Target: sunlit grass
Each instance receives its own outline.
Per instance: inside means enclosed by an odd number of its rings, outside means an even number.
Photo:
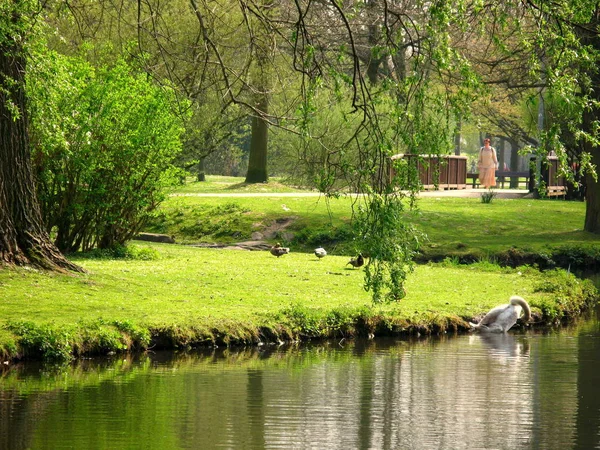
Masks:
[[[416,224],[428,234],[431,243],[449,248],[459,244],[471,248],[493,251],[516,247],[538,250],[550,246],[581,244],[600,244],[600,236],[583,231],[585,212],[585,204],[581,202],[570,202],[554,200],[514,199],[495,199],[491,204],[485,204],[474,198],[445,198],[441,200],[424,198],[419,201],[419,212],[407,215],[407,219]]]
[[[525,199],[505,199],[497,198],[490,204],[482,203],[479,198],[423,197],[418,200],[416,211],[406,210],[405,219],[427,234],[428,240],[423,249],[425,253],[453,255],[469,252],[493,253],[515,247],[536,251],[564,245],[600,245],[600,236],[584,231],[585,203],[576,201]],[[292,223],[285,229],[293,234],[318,235],[323,230],[346,227],[350,228],[354,197],[326,198],[322,196],[310,197],[276,197],[263,197],[226,198],[218,197],[171,197],[161,206],[156,219],[148,230],[174,235],[179,242],[232,242],[250,239],[253,232],[260,232],[277,221],[288,220]],[[220,231],[219,235],[196,228],[194,224],[205,224],[214,221],[214,229]],[[235,216],[219,212],[227,205],[233,205],[238,211]],[[340,252],[347,252],[359,244],[340,245]],[[301,250],[304,246],[299,245],[296,250]],[[305,251],[311,251],[310,247],[304,247]]]
[[[304,190],[282,183],[281,179],[274,177],[270,179],[268,183],[256,183],[248,184],[244,182],[244,178],[210,175],[206,175],[206,181],[202,182],[195,181],[191,176],[187,178],[185,184],[175,187],[170,190],[171,193],[189,194],[216,193],[258,193],[281,192],[299,192]]]
[[[64,324],[101,319],[108,321],[126,319],[152,326],[177,323],[188,325],[201,321],[216,322],[226,320],[257,323],[283,309],[294,305],[327,310],[343,305],[358,307],[371,305],[370,294],[363,289],[363,270],[353,270],[344,256],[328,256],[319,261],[314,255],[293,252],[280,258],[273,257],[268,251],[253,251],[206,249],[160,244],[147,244],[160,252],[160,259],[150,261],[102,259],[75,259],[88,273],[81,275],[67,275],[19,269],[0,271],[0,322],[26,320]],[[466,317],[507,299],[510,295],[520,294],[534,301],[544,295],[534,292],[534,284],[540,279],[536,271],[520,274],[515,270],[480,271],[472,268],[429,266],[419,266],[408,278],[406,299],[380,308],[405,314],[429,311]]]
[[[495,253],[513,247],[542,251],[553,245],[599,245],[600,237],[582,231],[586,204],[553,200],[497,199],[486,205],[477,198],[421,198],[415,211],[406,210],[403,218],[428,234],[423,249],[428,253],[451,257],[445,265],[420,265],[407,277],[405,299],[388,304],[373,305],[370,293],[364,290],[364,269],[354,270],[346,262],[361,246],[349,237],[354,197],[331,198],[299,195],[277,196],[281,189],[275,185],[272,196],[234,198],[197,196],[201,189],[224,192],[220,182],[238,192],[244,187],[229,180],[217,180],[212,187],[191,187],[190,196],[170,196],[160,209],[150,231],[172,234],[180,242],[232,242],[246,240],[276,224],[286,223],[285,230],[270,237],[268,241],[280,240],[292,248],[292,253],[276,259],[267,251],[216,250],[179,245],[135,243],[132,247],[160,254],[157,259],[95,259],[79,255],[72,258],[88,272],[69,275],[24,269],[0,270],[0,355],[16,355],[18,343],[28,336],[30,352],[44,344],[47,354],[64,352],[69,348],[98,352],[147,345],[151,334],[169,348],[216,341],[255,342],[264,339],[335,336],[355,333],[358,328],[383,332],[423,329],[438,330],[465,328],[468,320],[517,294],[527,298],[537,315],[550,321],[577,312],[583,297],[577,280],[547,281],[557,275],[543,274],[533,268],[503,269],[493,265]],[[479,252],[483,263],[466,267],[454,263],[463,252]],[[313,247],[323,245],[330,255],[319,261],[312,253]],[[557,293],[547,285],[563,286]],[[345,241],[327,241],[332,235]]]

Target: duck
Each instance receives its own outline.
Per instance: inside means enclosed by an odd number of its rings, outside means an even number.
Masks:
[[[326,250],[321,247],[317,248],[314,251],[315,256],[320,259],[326,256],[327,254]]]
[[[470,323],[473,330],[478,331],[487,332],[506,333],[517,321],[523,311],[523,321],[528,322],[531,318],[531,310],[529,305],[521,296],[511,296],[508,304],[501,305],[494,308],[487,313],[478,324]]]
[[[347,265],[349,264],[353,266],[354,268],[358,268],[364,265],[364,259],[361,253],[360,252],[356,258],[349,259],[351,260],[347,263]]]
[[[281,247],[281,243],[276,243],[276,245],[272,246],[270,250],[270,253],[275,256],[279,258],[281,256],[290,252],[290,249],[285,247]]]

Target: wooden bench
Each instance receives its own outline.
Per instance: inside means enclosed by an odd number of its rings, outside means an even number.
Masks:
[[[516,180],[518,187],[521,178],[525,178],[525,186],[529,188],[530,175],[530,171],[521,171],[523,172],[515,171],[505,171],[501,172],[496,172],[497,177],[497,181],[503,189],[506,179],[510,180],[508,181]]]
[[[521,183],[520,179],[525,177],[525,184],[527,188],[529,188],[530,174],[528,171],[518,172],[520,171],[506,171],[502,172],[496,172],[497,182],[503,189],[508,178],[508,180],[516,179],[518,184]],[[479,174],[477,173],[467,173],[467,178],[472,178],[472,188],[475,188],[479,186],[478,178]]]
[[[472,188],[475,188],[479,186],[478,179],[478,173],[472,173],[468,172],[466,177],[467,179],[471,178],[472,180]]]

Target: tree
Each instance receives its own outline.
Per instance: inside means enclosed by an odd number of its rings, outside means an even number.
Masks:
[[[48,234],[45,230],[36,193],[32,170],[28,131],[28,118],[24,85],[26,70],[27,43],[34,24],[36,2],[8,0],[0,3],[0,253],[0,262],[7,264],[29,264],[47,269],[60,270],[66,269],[80,271],[80,268],[67,260],[52,243]]]
[[[253,52],[256,66],[252,72],[254,105],[252,119],[250,149],[247,174],[245,179],[245,183],[259,183],[268,181],[267,165],[268,143],[268,119],[270,98],[271,94],[272,76],[271,64],[273,64],[274,37],[270,28],[262,26],[262,20],[266,20],[267,24],[271,19],[274,3],[270,0],[263,0],[258,4],[263,13],[259,16],[260,20],[256,20],[257,27],[250,26],[250,19],[246,20],[251,38]]]
[[[590,155],[590,162],[594,168],[600,167],[600,140],[598,134],[598,126],[600,122],[600,71],[597,66],[600,61],[600,6],[597,2],[590,12],[587,21],[577,27],[577,31],[583,45],[590,49],[590,54],[595,56],[594,63],[589,68],[588,64],[581,68],[589,75],[588,83],[583,83],[582,93],[589,103],[584,110],[582,122],[583,130],[592,137],[583,141],[583,151]],[[588,171],[585,178],[586,190],[586,213],[584,225],[584,230],[600,235],[600,185],[596,172]]]

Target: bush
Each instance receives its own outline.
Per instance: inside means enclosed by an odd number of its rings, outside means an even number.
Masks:
[[[182,120],[171,110],[175,95],[169,88],[154,86],[144,74],[137,74],[122,61],[111,67],[95,68],[83,60],[48,52],[37,55],[30,61],[27,86],[30,103],[32,153],[39,197],[45,222],[55,238],[55,243],[62,252],[86,251],[95,247],[110,248],[117,244],[122,245],[139,231],[162,199],[163,186],[178,175],[170,164],[181,149]]]
[[[37,325],[31,322],[25,321],[14,322],[10,323],[5,327],[17,337],[18,345],[22,353],[27,356],[39,357],[48,360],[67,360],[71,358],[71,346],[70,342],[72,337],[68,331],[47,325]]]
[[[344,243],[351,241],[353,236],[352,229],[349,224],[339,227],[330,227],[326,229],[303,228],[297,232],[294,238],[294,242],[300,244],[304,244],[308,246],[327,246]]]
[[[94,249],[88,252],[82,254],[83,257],[93,259],[119,259],[142,260],[147,261],[160,259],[160,255],[156,249],[149,247],[140,247],[132,244],[125,246],[119,244],[107,249]]]

